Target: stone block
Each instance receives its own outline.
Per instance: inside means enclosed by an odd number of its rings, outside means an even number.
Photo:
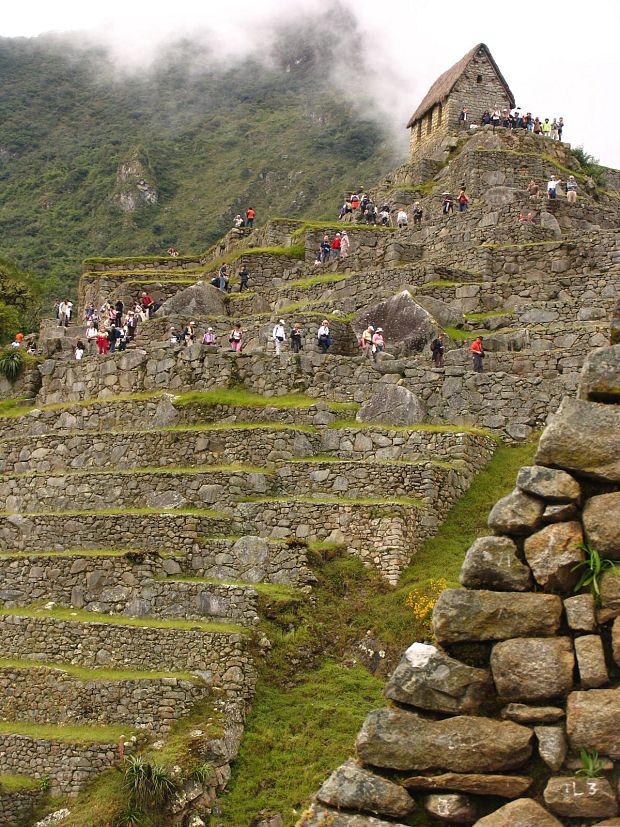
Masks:
[[[593,350],[586,356],[580,378],[577,394],[579,399],[600,402],[618,403],[620,396],[620,344],[616,344],[609,347],[604,347]]]
[[[537,465],[523,467],[518,471],[516,486],[525,493],[540,497],[552,503],[578,503],[581,496],[581,489],[579,483],[568,473],[543,466]]]
[[[478,538],[468,550],[465,556],[460,575],[460,581],[463,586],[474,589],[478,588],[505,591],[526,591],[532,586],[532,577],[529,568],[521,562],[518,556],[516,543],[508,537],[490,536]]]
[[[494,646],[491,656],[491,669],[498,694],[502,699],[518,701],[539,701],[565,696],[573,687],[574,655],[571,638],[518,638],[499,643]]]
[[[560,726],[536,726],[534,730],[538,743],[538,751],[540,756],[547,765],[553,772],[557,772],[564,762],[567,753],[568,747],[565,730]]]
[[[357,738],[357,754],[364,763],[372,766],[417,771],[437,768],[458,772],[501,772],[522,766],[530,758],[532,733],[528,728],[509,722],[500,722],[479,717],[458,716],[441,720],[428,720],[414,713],[396,709],[384,709],[371,712],[367,717]]]
[[[580,522],[573,522],[552,524],[535,533],[525,540],[524,549],[525,556],[537,582],[541,587],[552,591],[571,592],[579,579],[579,572],[575,570],[575,566],[586,558],[584,552],[580,547],[583,542],[583,536]]]
[[[568,698],[566,712],[567,733],[572,749],[578,753],[581,749],[595,750],[602,756],[607,756],[614,760],[620,760],[620,689],[593,689],[586,691],[572,692]]]
[[[480,813],[480,803],[476,798],[460,793],[437,793],[426,796],[424,800],[424,808],[428,814],[440,821],[450,824],[471,824]]]
[[[602,557],[620,560],[620,533],[618,529],[620,522],[620,491],[591,497],[585,504],[583,515],[583,523],[588,544],[599,552]]]
[[[556,814],[573,818],[580,818],[607,817],[616,815],[618,811],[616,796],[610,782],[604,778],[591,778],[557,777],[549,780],[545,788],[543,795],[546,806]]]
[[[539,804],[531,799],[519,799],[506,805],[476,822],[474,827],[562,827],[561,823]]]
[[[508,775],[445,773],[444,774],[427,776],[423,775],[410,777],[402,782],[405,787],[414,791],[455,791],[466,792],[478,795],[490,795],[508,798],[517,798],[525,793],[532,783],[532,779],[526,776]]]
[[[304,812],[296,827],[406,827],[405,825],[391,821],[389,822],[371,816],[367,816],[356,814],[340,813],[318,804],[312,804],[309,809]]]
[[[513,492],[497,501],[490,513],[488,519],[488,526],[497,532],[518,535],[527,535],[533,533],[541,524],[545,506],[542,500],[523,493],[523,492],[516,488]]]
[[[421,643],[414,643],[408,649],[388,681],[385,692],[387,697],[398,702],[433,711],[449,713],[460,713],[474,711],[488,695],[492,687],[488,670],[471,667],[441,652],[434,646]]]
[[[414,801],[403,786],[376,775],[350,760],[334,771],[322,785],[317,794],[317,799],[322,803],[339,809],[356,810],[394,818],[406,816],[414,810],[416,805]]]
[[[574,644],[581,685],[585,689],[602,687],[609,681],[602,641],[598,635],[584,635],[575,639]]]
[[[516,703],[511,703],[502,709],[501,716],[504,719],[512,720],[518,723],[538,725],[557,722],[566,716],[563,709],[559,707],[547,706],[532,706]]]
[[[573,596],[565,599],[564,604],[566,614],[567,622],[570,628],[575,631],[593,631],[596,626],[596,609],[593,594],[587,593]],[[601,593],[605,582],[605,576],[602,581]],[[620,576],[618,580],[620,596]]]
[[[435,635],[440,643],[450,643],[487,640],[501,640],[518,637],[527,637],[532,635],[547,636],[556,634],[559,629],[562,607],[561,599],[554,595],[447,589],[441,593],[433,613],[433,626]]]

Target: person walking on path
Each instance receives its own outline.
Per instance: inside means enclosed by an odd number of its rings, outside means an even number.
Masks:
[[[414,226],[421,225],[422,218],[423,214],[423,210],[421,206],[419,200],[414,203],[412,214],[413,214],[413,222]]]
[[[224,292],[228,291],[227,290],[229,279],[228,267],[227,264],[223,264],[219,270],[219,289]]]
[[[473,357],[473,370],[476,372],[483,372],[483,368],[484,350],[481,336],[478,336],[472,343],[470,347],[470,351]]]
[[[457,200],[459,205],[459,212],[464,212],[468,208],[469,204],[469,199],[465,192],[465,189],[462,188],[459,193]]]
[[[530,200],[537,200],[539,196],[539,186],[533,178],[528,185],[527,190],[529,194]]]
[[[442,206],[442,213],[445,215],[453,214],[454,210],[454,201],[452,195],[448,192],[444,192],[442,195],[443,199]]]
[[[324,235],[324,236],[320,246],[321,252],[321,263],[324,264],[328,262],[330,258],[331,249],[331,245],[328,234]]]
[[[240,353],[242,348],[243,336],[242,328],[240,323],[237,323],[234,327],[230,332],[229,337],[229,342],[231,346],[231,350],[235,351],[236,353]]]
[[[58,307],[58,326],[68,327],[70,319],[71,311],[71,307],[70,302],[66,299],[62,300]]]
[[[302,338],[303,334],[299,323],[295,323],[294,327],[291,329],[290,333],[291,349],[293,353],[299,353],[302,349],[303,345]]]
[[[400,208],[397,213],[397,226],[399,230],[406,229],[408,225],[408,217],[406,211],[402,208]]]
[[[239,293],[244,290],[248,290],[249,271],[246,264],[243,264],[241,268],[238,272],[239,280]]]
[[[330,258],[336,259],[340,257],[341,253],[341,234],[337,232],[330,246]]]
[[[369,325],[363,332],[361,336],[361,342],[360,342],[363,353],[369,358],[372,359],[374,358],[374,353],[372,345],[372,341],[375,330],[373,326]]]
[[[217,344],[217,340],[212,327],[208,327],[206,332],[204,334],[202,340],[202,344],[205,345],[213,346]]]
[[[375,362],[376,360],[376,354],[384,352],[384,347],[385,343],[384,340],[383,329],[380,327],[376,329],[376,330],[372,338],[372,342],[375,352]]]
[[[340,245],[341,252],[340,254],[342,258],[346,258],[349,252],[350,246],[350,241],[347,232],[343,231],[341,234],[341,247]]]
[[[272,333],[272,339],[274,340],[275,348],[275,355],[278,356],[281,354],[281,349],[286,337],[285,338],[285,333],[284,320],[280,319],[278,323],[274,327]]]
[[[444,368],[444,340],[445,336],[441,332],[431,343],[430,347],[432,355],[432,361],[436,368]]]
[[[88,348],[88,354],[94,354],[97,343],[98,335],[98,324],[91,320],[88,325],[85,334],[87,342]]]
[[[332,343],[332,339],[330,333],[328,320],[324,319],[317,332],[317,337],[319,345],[323,354],[326,354]]]
[[[567,201],[570,203],[576,203],[577,199],[577,183],[574,176],[570,175],[567,182],[566,186],[567,196]]]

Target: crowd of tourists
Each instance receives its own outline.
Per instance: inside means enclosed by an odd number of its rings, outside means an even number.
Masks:
[[[255,218],[256,214],[253,207],[249,207],[243,214],[237,214],[233,221],[233,227],[237,229],[245,227],[249,228],[253,228]]]
[[[538,135],[561,141],[565,124],[563,117],[546,118],[541,119],[530,112],[522,112],[519,107],[512,110],[496,108],[485,110],[478,123],[472,121],[468,107],[464,106],[459,115],[459,125],[463,128],[491,125],[494,129],[500,127],[511,129],[523,129]]]
[[[225,263],[220,266],[218,273],[211,280],[211,284],[215,287],[223,291],[228,293],[232,292],[231,276],[228,265]],[[238,272],[238,292],[242,292],[249,289],[249,284],[250,272],[245,264],[242,264]]]
[[[321,241],[315,256],[314,265],[323,265],[327,263],[341,258],[343,259],[348,256],[350,248],[350,240],[346,230],[335,234],[331,239],[330,235],[326,233]]]
[[[124,351],[136,336],[139,324],[152,317],[161,306],[161,301],[156,301],[147,292],[142,292],[138,301],[126,308],[124,302],[119,298],[115,303],[110,300],[106,301],[97,309],[94,303],[90,302],[85,306],[84,319],[86,327],[85,334],[86,343],[78,338],[75,349],[75,356],[79,361],[86,352],[104,355],[118,351]]]

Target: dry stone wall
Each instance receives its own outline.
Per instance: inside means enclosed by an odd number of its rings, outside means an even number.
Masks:
[[[32,789],[25,788],[10,792],[0,791],[0,823],[9,827],[16,827],[25,822],[26,818],[30,815],[43,793],[36,788]]]

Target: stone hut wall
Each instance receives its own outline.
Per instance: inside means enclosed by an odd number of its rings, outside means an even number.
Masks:
[[[36,805],[39,798],[43,793],[39,789],[20,789],[9,793],[0,791],[0,823],[11,827],[26,823],[26,819],[30,814]]]

